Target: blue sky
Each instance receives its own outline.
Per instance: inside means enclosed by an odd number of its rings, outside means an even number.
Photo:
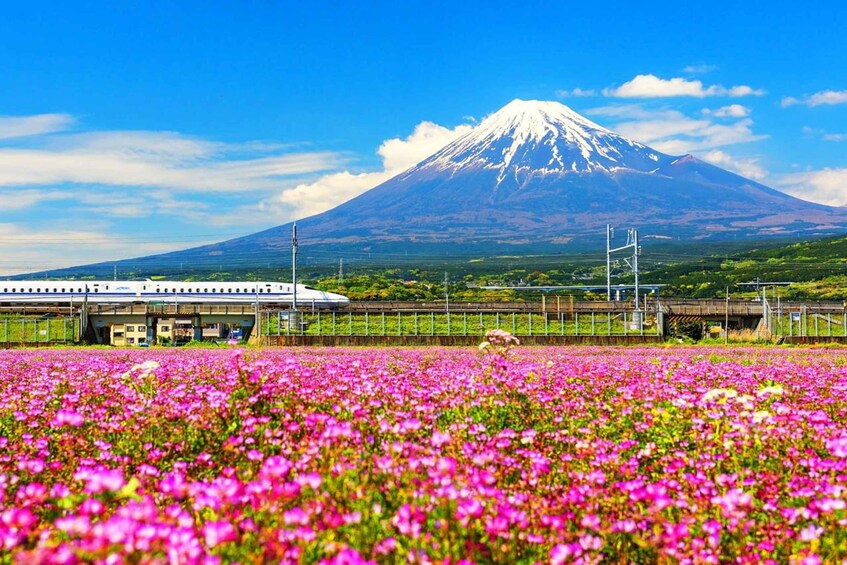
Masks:
[[[764,183],[826,204],[847,205],[847,10],[842,3],[736,2],[685,3],[581,2],[292,2],[249,0],[245,2],[21,2],[5,4],[0,35],[0,273],[13,273],[177,249],[245,234],[317,212],[357,194],[420,160],[514,98],[559,100],[601,124],[668,153],[691,153]]]

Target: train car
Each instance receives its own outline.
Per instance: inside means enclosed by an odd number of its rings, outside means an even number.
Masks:
[[[294,287],[291,283],[269,282],[193,282],[161,281],[78,281],[13,280],[0,282],[0,305],[25,304],[77,304],[86,301],[91,304],[131,304],[135,303],[178,304],[190,303],[203,304],[234,304],[291,305],[294,299]],[[342,295],[323,291],[304,285],[297,285],[296,296],[298,307],[340,308],[349,305],[349,299]]]

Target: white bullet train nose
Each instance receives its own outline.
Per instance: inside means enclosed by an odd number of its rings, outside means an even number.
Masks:
[[[349,305],[350,301],[349,298],[343,295],[328,292],[324,292],[324,300],[328,303],[338,307],[343,307]]]

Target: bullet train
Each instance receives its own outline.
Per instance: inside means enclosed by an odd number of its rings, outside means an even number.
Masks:
[[[207,304],[292,304],[294,298],[293,285],[289,283],[269,282],[193,282],[157,281],[72,281],[14,280],[0,282],[0,305],[23,304],[62,304],[87,302],[91,304],[131,304],[135,303],[178,304],[192,303]],[[297,307],[339,308],[349,305],[349,299],[342,295],[321,291],[305,285],[297,285]]]

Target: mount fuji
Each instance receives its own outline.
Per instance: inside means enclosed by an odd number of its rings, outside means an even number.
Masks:
[[[415,166],[332,210],[298,221],[301,246],[325,251],[424,254],[462,254],[565,253],[603,247],[605,224],[639,228],[641,238],[718,240],[820,235],[847,231],[847,210],[803,201],[690,156],[670,156],[614,133],[556,102],[514,100],[481,122],[478,126]],[[244,265],[246,257],[278,256],[290,248],[291,224],[212,245],[131,261],[148,265],[186,261],[196,264],[225,264],[231,259]]]

